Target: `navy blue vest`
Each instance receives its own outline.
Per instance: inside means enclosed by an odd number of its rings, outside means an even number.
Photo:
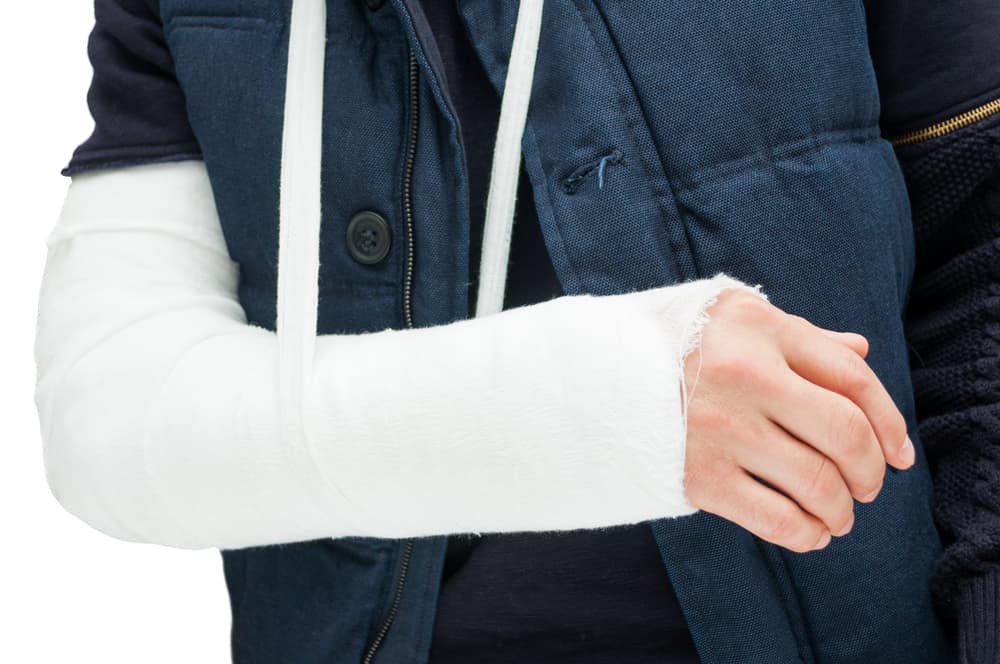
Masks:
[[[801,555],[773,546],[709,512],[652,523],[656,539],[703,662],[929,663],[954,661],[931,603],[928,581],[942,546],[932,520],[932,487],[917,429],[902,318],[914,269],[914,240],[905,186],[892,147],[879,136],[879,98],[868,49],[862,0],[729,0],[700,4],[669,0],[552,0],[547,3],[523,153],[543,238],[564,293],[610,294],[682,281],[722,271],[763,286],[774,304],[825,327],[858,331],[870,340],[869,362],[907,418],[918,461],[908,472],[888,469],[881,495],[872,504],[857,504],[854,530],[820,550]],[[447,323],[466,316],[469,243],[468,181],[461,138],[436,51],[410,0],[329,2],[324,122],[323,222],[318,333],[348,333]],[[290,0],[160,0],[165,32],[192,125],[207,164],[230,253],[241,264],[240,299],[252,323],[274,329],[280,148]],[[430,537],[405,541],[345,538],[223,552],[233,608],[233,644],[236,661],[408,663],[426,661],[447,538]],[[483,67],[496,88],[502,88],[517,4],[514,0],[458,0]],[[387,259],[373,265],[355,261],[344,242],[347,223],[358,210],[375,210],[391,224],[393,242]],[[600,188],[593,167],[609,156]],[[411,249],[413,282],[404,278]]]

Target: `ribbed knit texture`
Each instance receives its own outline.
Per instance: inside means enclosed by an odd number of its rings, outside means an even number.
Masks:
[[[962,626],[960,646],[963,663],[978,664],[1000,664],[1000,640],[998,636],[1000,629],[996,619],[1000,612],[1000,574],[994,573],[979,577],[975,577],[964,584],[959,597],[959,619]]]
[[[936,603],[952,629],[957,628],[962,664],[1000,664],[1000,116],[995,116],[944,137],[898,149],[913,207],[917,262],[906,318],[921,439],[925,446],[935,486],[935,517],[945,547],[930,584]]]

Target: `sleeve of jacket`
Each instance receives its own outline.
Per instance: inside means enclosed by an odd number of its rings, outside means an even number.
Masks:
[[[958,635],[962,664],[1000,664],[1000,37],[1000,4],[993,0],[970,0],[963,2],[869,2],[870,42],[881,94],[883,132],[893,143],[910,192],[916,247],[916,267],[907,307],[906,325],[920,430],[935,485],[935,518],[945,546],[930,585],[938,606]]]
[[[94,121],[94,131],[75,151],[62,174],[69,175],[94,169],[195,158],[201,156],[200,148],[188,123],[183,92],[175,76],[173,61],[166,44],[157,0],[94,0],[95,22],[88,41],[88,54],[92,67],[93,75],[87,97],[88,108]]]

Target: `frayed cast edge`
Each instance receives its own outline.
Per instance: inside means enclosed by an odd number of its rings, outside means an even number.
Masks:
[[[730,276],[723,272],[719,272],[712,278],[730,281],[720,286],[712,295],[702,302],[699,310],[689,326],[685,344],[680,353],[677,367],[681,394],[681,406],[682,440],[687,441],[688,425],[688,408],[690,399],[699,381],[703,358],[701,344],[703,331],[705,326],[711,318],[707,311],[716,302],[723,291],[733,288],[752,292],[768,302],[768,295],[762,291],[762,284],[749,285]],[[696,350],[698,354],[698,365],[693,384],[688,388],[684,369],[687,356]]]

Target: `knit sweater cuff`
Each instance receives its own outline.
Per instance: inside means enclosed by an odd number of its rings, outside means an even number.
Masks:
[[[961,664],[1000,664],[1000,569],[986,575],[974,577],[964,584],[959,594],[959,643]]]

